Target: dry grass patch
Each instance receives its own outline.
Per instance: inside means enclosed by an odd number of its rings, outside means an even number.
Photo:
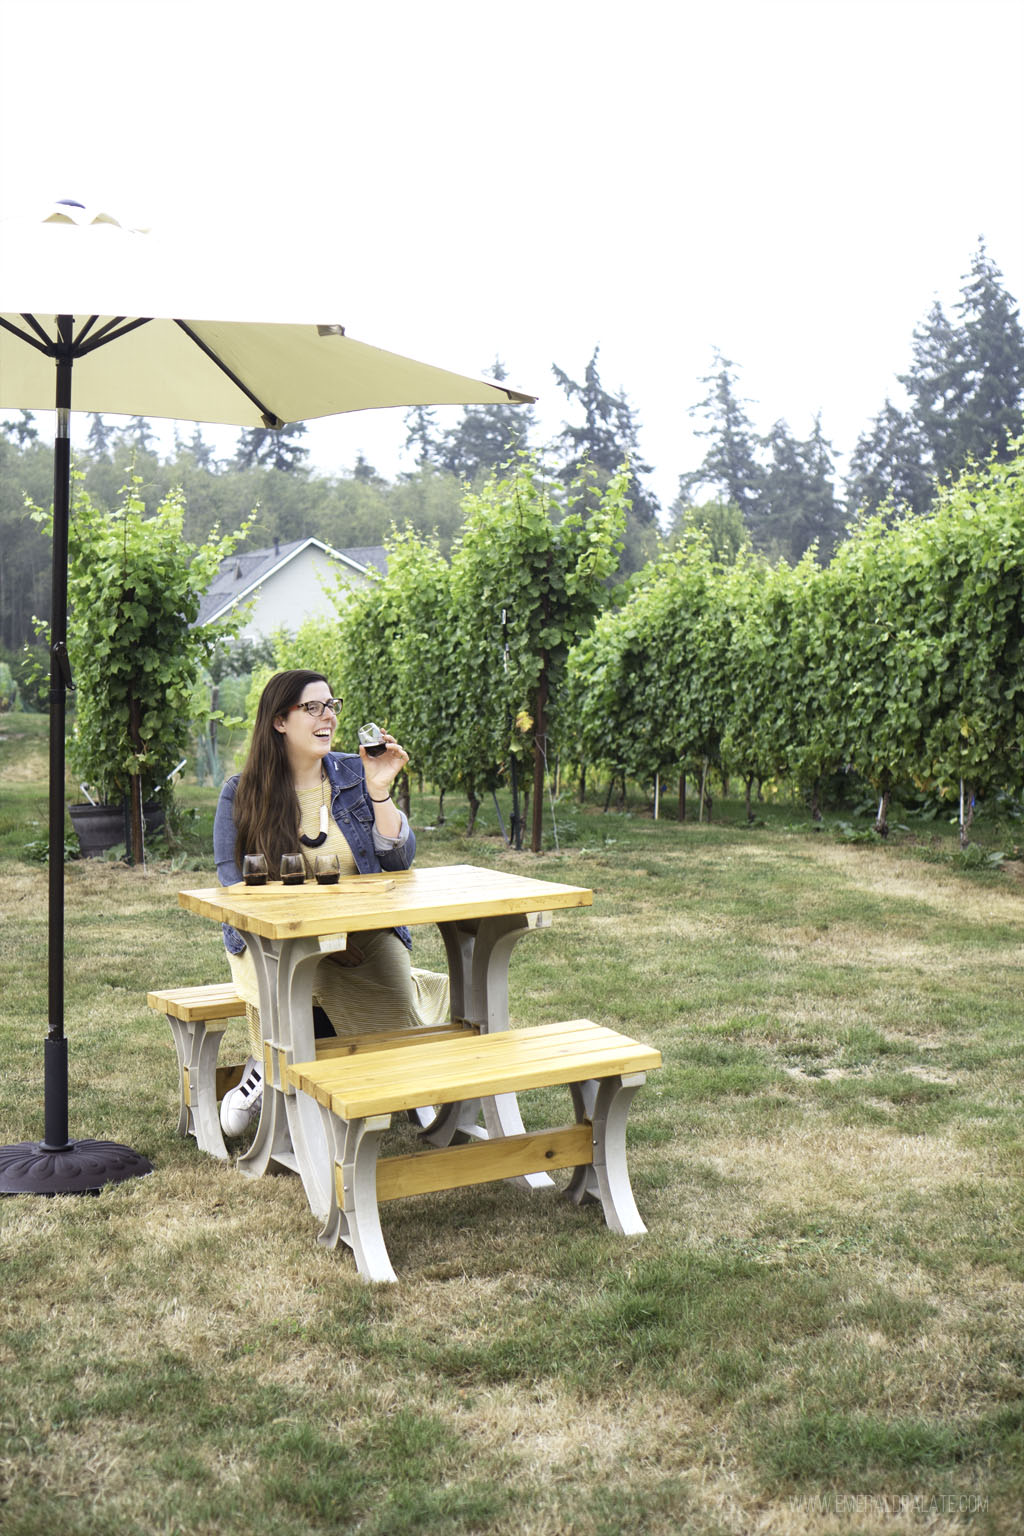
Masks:
[[[594,909],[562,914],[516,949],[510,976],[515,1021],[588,1015],[659,1045],[665,1057],[631,1112],[630,1166],[648,1237],[623,1241],[606,1232],[596,1212],[502,1185],[393,1203],[383,1217],[400,1285],[373,1290],[358,1280],[349,1253],[320,1250],[300,1185],[289,1177],[250,1181],[177,1139],[174,1058],[166,1025],[144,1009],[148,987],[226,978],[218,931],[177,908],[177,889],[214,883],[212,873],[80,864],[67,872],[73,1127],[127,1141],[153,1158],[157,1172],[88,1201],[0,1201],[0,1531],[38,1536],[40,1510],[62,1535],[334,1536],[708,1536],[924,1529],[950,1536],[968,1522],[957,1510],[893,1516],[877,1496],[990,1495],[983,1531],[1024,1530],[1021,1430],[1024,1319],[1019,1048],[1020,891],[899,858],[898,849],[830,844],[822,838],[622,823],[619,846],[529,861],[484,842],[422,838],[422,862],[487,862],[595,888]],[[0,885],[0,1116],[8,1132],[36,1134],[45,945],[46,871],[8,865]],[[566,1094],[537,1095],[537,1121],[566,1118]],[[417,935],[417,963],[441,966],[440,940]],[[221,1053],[236,1060],[244,1026]]]

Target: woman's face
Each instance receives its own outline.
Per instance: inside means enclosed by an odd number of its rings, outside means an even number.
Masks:
[[[297,704],[275,719],[274,726],[285,738],[286,751],[290,762],[297,767],[323,758],[329,750],[337,721],[334,711],[327,707],[319,716],[300,706],[310,701],[328,701],[332,693],[326,682],[315,681],[306,685]]]

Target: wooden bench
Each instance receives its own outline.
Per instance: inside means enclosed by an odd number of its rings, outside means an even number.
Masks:
[[[151,991],[147,996],[148,1007],[167,1016],[177,1054],[179,1078],[179,1136],[193,1135],[201,1150],[224,1161],[230,1155],[221,1130],[219,1106],[224,1094],[240,1082],[245,1064],[217,1064],[224,1032],[230,1019],[245,1017],[245,1005],[231,982]],[[332,1037],[317,1043],[317,1060],[357,1051],[359,1037]],[[442,1128],[442,1117],[425,1105],[411,1112],[411,1117],[428,1133],[438,1137],[453,1134],[454,1124],[446,1133]],[[415,1040],[468,1032],[471,1025],[451,1024],[425,1026],[415,1032]],[[389,1043],[404,1044],[410,1037],[409,1031],[364,1037],[382,1049]],[[268,1077],[271,1073],[270,1061],[265,1062]]]
[[[566,1168],[575,1169],[566,1192],[577,1204],[590,1197],[600,1199],[608,1226],[625,1235],[646,1231],[633,1199],[626,1162],[625,1133],[629,1106],[647,1071],[662,1065],[659,1052],[585,1019],[487,1034],[446,1034],[429,1041],[411,1040],[408,1033],[384,1044],[365,1037],[310,1062],[280,1065],[286,1089],[308,1095],[319,1105],[334,1173],[331,1206],[319,1240],[329,1247],[343,1242],[352,1248],[360,1275],[373,1282],[396,1279],[380,1230],[379,1201]],[[538,1132],[500,1136],[380,1160],[377,1146],[393,1115],[422,1105],[471,1104],[556,1083],[570,1086],[576,1123]]]
[[[199,1147],[210,1155],[225,1160],[230,1157],[220,1127],[219,1104],[225,1093],[241,1080],[244,1064],[218,1066],[217,1059],[223,1035],[230,1019],[245,1016],[245,1004],[229,983],[151,991],[146,995],[149,1008],[166,1016],[172,1031],[178,1059],[180,1104],[178,1131],[180,1136],[194,1135]]]

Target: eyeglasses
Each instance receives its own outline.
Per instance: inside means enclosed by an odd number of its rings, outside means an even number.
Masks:
[[[307,713],[315,718],[320,718],[326,710],[330,710],[335,716],[339,716],[343,703],[342,698],[330,698],[326,700],[315,700],[303,701],[290,707],[290,709],[304,709]]]

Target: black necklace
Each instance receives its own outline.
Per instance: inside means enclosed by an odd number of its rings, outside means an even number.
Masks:
[[[322,770],[321,777],[322,801],[319,817],[319,834],[314,839],[300,833],[300,840],[303,845],[310,848],[317,848],[323,845],[327,838],[328,824],[328,810],[326,798],[326,776]]]

